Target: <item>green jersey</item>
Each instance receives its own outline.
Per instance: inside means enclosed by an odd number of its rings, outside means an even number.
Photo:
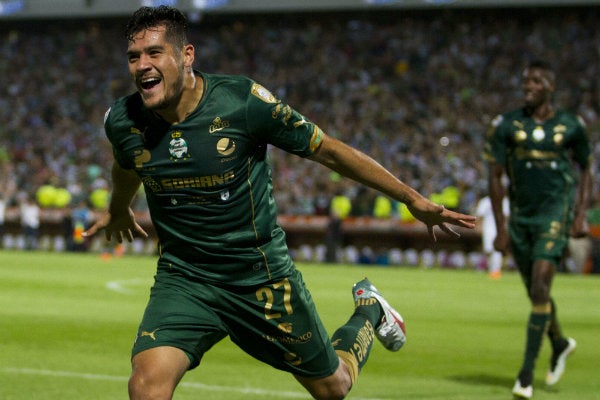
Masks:
[[[276,224],[276,208],[272,194],[271,172],[266,153],[268,143],[302,157],[310,156],[320,145],[323,133],[317,126],[255,82],[245,77],[195,73],[204,81],[204,93],[196,109],[179,124],[169,124],[144,107],[138,93],[116,100],[105,116],[105,131],[113,147],[115,159],[123,168],[135,170],[143,183],[152,221],[158,236],[161,262],[178,264],[190,278],[225,284],[252,285],[287,276],[293,267],[282,229]]]
[[[543,219],[572,214],[572,209],[577,177],[572,165],[572,160],[583,166],[587,166],[591,152],[583,121],[577,115],[559,109],[552,118],[542,123],[538,123],[522,108],[498,116],[494,119],[487,135],[484,156],[487,160],[504,165],[510,181],[509,194],[511,213],[511,220],[519,222],[533,222]]]

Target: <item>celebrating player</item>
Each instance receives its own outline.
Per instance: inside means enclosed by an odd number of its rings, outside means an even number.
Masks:
[[[534,365],[545,333],[549,336],[553,350],[546,382],[549,386],[555,384],[563,374],[567,356],[577,347],[574,339],[564,337],[558,323],[555,304],[549,294],[555,270],[563,258],[569,235],[580,237],[587,233],[586,212],[591,186],[590,161],[590,146],[582,120],[577,116],[553,106],[552,97],[555,90],[555,74],[546,62],[534,61],[525,69],[522,78],[525,106],[497,117],[492,122],[484,153],[489,163],[489,188],[498,232],[494,244],[497,250],[505,252],[510,248],[525,285],[532,306],[527,328],[526,346],[523,363],[513,390],[515,397],[532,398]],[[507,230],[501,202],[505,192],[501,179],[505,173],[509,179],[510,218]]]
[[[427,200],[366,155],[333,138],[259,84],[245,77],[202,73],[193,69],[195,50],[186,37],[186,19],[177,9],[161,6],[156,8],[142,7],[133,14],[127,26],[129,70],[138,92],[116,100],[105,116],[105,131],[113,147],[115,160],[112,170],[113,189],[109,210],[84,235],[89,236],[104,228],[107,239],[132,240],[133,234],[147,235],[135,220],[130,205],[139,186],[143,183],[152,220],[158,236],[160,253],[155,281],[133,348],[129,394],[132,399],[169,399],[186,371],[198,366],[205,352],[226,336],[250,355],[274,367],[289,372],[317,399],[341,399],[346,396],[366,361],[376,336],[388,350],[397,351],[405,341],[404,323],[399,313],[394,310],[365,278],[353,286],[355,309],[348,322],[328,338],[310,295],[288,253],[284,232],[276,223],[276,211],[272,194],[271,174],[266,153],[268,143],[314,161],[407,204],[410,211],[426,225],[433,239],[436,226],[446,233],[456,234],[450,225],[473,229],[475,217],[453,212]]]

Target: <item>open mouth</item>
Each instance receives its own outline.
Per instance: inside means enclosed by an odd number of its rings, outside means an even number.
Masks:
[[[156,77],[148,77],[150,78],[145,78],[140,80],[140,87],[144,90],[150,90],[156,86],[162,81],[160,78]]]

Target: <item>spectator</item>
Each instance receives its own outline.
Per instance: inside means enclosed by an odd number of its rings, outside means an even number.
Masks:
[[[191,29],[192,40],[202,43],[199,56],[208,72],[239,73],[252,76],[277,90],[275,94],[286,98],[292,106],[301,105],[306,114],[314,120],[329,121],[326,130],[379,159],[402,180],[429,196],[449,186],[458,186],[461,195],[458,211],[474,210],[477,195],[485,186],[485,166],[477,159],[488,117],[509,104],[518,85],[512,74],[520,61],[511,55],[548,55],[556,61],[563,82],[556,95],[557,101],[579,112],[588,124],[596,158],[600,156],[600,107],[597,77],[600,73],[599,32],[596,28],[600,9],[555,7],[538,14],[522,7],[517,15],[509,10],[418,12],[386,10],[385,14],[357,14],[346,16],[312,13],[310,17],[278,15],[230,16],[213,19],[208,15]],[[110,176],[110,171],[97,166],[110,165],[110,149],[101,149],[103,113],[113,97],[132,92],[120,48],[106,54],[105,49],[120,36],[120,26],[104,20],[101,35],[95,20],[73,23],[66,19],[55,23],[27,22],[25,27],[4,23],[0,29],[0,163],[8,163],[18,188],[30,192],[58,176],[73,197],[92,192],[95,178]],[[276,149],[268,149],[275,171],[273,178],[280,213],[323,213],[323,203],[314,187],[326,187],[331,178],[317,165],[307,165]],[[300,68],[299,54],[310,54],[311,63]],[[598,165],[594,167],[594,192],[600,189]],[[350,138],[343,135],[350,123],[356,135]],[[46,59],[43,74],[33,60]],[[83,72],[88,68],[95,70],[92,76]],[[336,59],[336,68],[331,68],[331,59]],[[270,40],[275,31],[279,41]],[[236,57],[219,57],[225,52]],[[259,48],[251,43],[264,43]]]
[[[89,243],[88,239],[84,238],[81,234],[90,226],[94,219],[93,213],[90,209],[85,199],[80,199],[76,207],[71,211],[70,226],[71,235],[69,248],[73,251],[86,251]]]
[[[24,239],[24,248],[27,250],[36,250],[38,247],[40,220],[40,208],[37,203],[33,200],[32,196],[23,193],[20,205],[20,212],[22,231]]]
[[[6,204],[7,202],[5,197],[4,190],[0,189],[0,248],[2,247],[4,231],[4,227],[6,208]]]
[[[494,249],[494,241],[497,231],[491,201],[489,196],[483,196],[478,202],[474,214],[479,218],[482,240],[482,248],[485,258],[487,270],[490,277],[495,280],[500,278],[503,261],[503,257],[502,253]],[[509,212],[509,202],[507,197],[504,197],[502,204],[502,210],[505,218],[508,218]]]

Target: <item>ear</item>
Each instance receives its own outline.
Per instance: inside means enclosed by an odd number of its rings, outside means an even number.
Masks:
[[[186,67],[190,67],[190,69],[193,65],[195,52],[194,46],[191,44],[187,44],[183,49],[183,56],[184,66]]]
[[[556,88],[555,81],[554,73],[550,71],[545,71],[543,74],[544,81],[546,89],[550,92],[554,92]]]

